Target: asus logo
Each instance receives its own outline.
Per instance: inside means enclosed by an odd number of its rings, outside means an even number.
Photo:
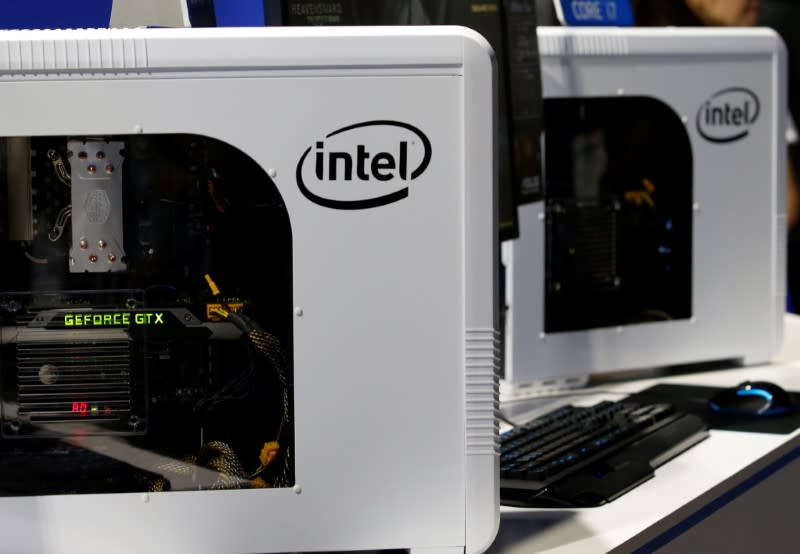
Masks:
[[[740,87],[732,87],[720,91],[711,96],[698,110],[696,121],[698,131],[702,137],[709,141],[717,143],[727,143],[739,140],[747,136],[751,127],[757,120],[760,110],[760,103],[758,98],[751,90]]]
[[[397,121],[379,120],[350,125],[329,133],[323,141],[318,141],[304,152],[297,164],[296,178],[299,189],[312,202],[329,208],[350,210],[372,208],[392,203],[407,197],[409,184],[425,172],[431,160],[431,147],[429,139],[421,130],[409,124]]]

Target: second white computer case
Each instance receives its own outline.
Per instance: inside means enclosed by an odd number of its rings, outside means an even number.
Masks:
[[[502,244],[506,272],[505,377],[502,389],[510,395],[522,393],[527,385],[549,388],[580,385],[592,374],[716,360],[734,360],[749,364],[767,361],[780,345],[785,304],[786,66],[784,47],[777,34],[765,29],[587,29],[539,28],[544,102],[544,199],[519,207],[520,238]]]

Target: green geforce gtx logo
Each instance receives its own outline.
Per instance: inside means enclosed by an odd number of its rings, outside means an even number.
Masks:
[[[139,325],[164,325],[164,312],[140,312],[120,311],[118,312],[90,313],[83,312],[79,313],[70,313],[64,314],[64,325],[67,327],[105,327]]]

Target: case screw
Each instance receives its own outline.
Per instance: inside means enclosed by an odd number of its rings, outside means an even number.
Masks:
[[[141,422],[141,417],[140,419],[138,415],[133,414],[129,416],[128,420],[128,424],[131,428],[135,429],[140,426]]]

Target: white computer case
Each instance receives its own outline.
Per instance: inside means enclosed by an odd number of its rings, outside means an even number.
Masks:
[[[493,60],[489,46],[478,34],[461,28],[157,29],[6,32],[0,34],[0,133],[3,137],[193,134],[221,140],[250,156],[274,181],[288,209],[292,232],[295,485],[277,489],[0,497],[3,552],[281,552],[409,548],[422,551],[479,552],[490,545],[498,525],[497,427],[493,416],[497,398],[496,230]],[[314,158],[324,148],[350,153],[355,161],[359,144],[368,155],[388,154],[348,180],[317,179]],[[252,271],[269,271],[269,253],[253,246]]]
[[[536,202],[519,207],[520,236],[501,246],[506,275],[505,362],[503,395],[513,396],[526,390],[581,385],[592,374],[716,360],[737,360],[749,365],[769,360],[782,341],[782,319],[785,308],[786,59],[783,44],[773,31],[762,29],[722,29],[540,28],[538,32],[544,98],[654,98],[671,108],[684,125],[693,158],[691,318],[553,333],[545,332],[544,315],[545,262],[545,202]],[[704,129],[703,107],[717,100],[735,102],[734,96],[746,89],[760,104],[759,116],[749,125],[713,130]]]

